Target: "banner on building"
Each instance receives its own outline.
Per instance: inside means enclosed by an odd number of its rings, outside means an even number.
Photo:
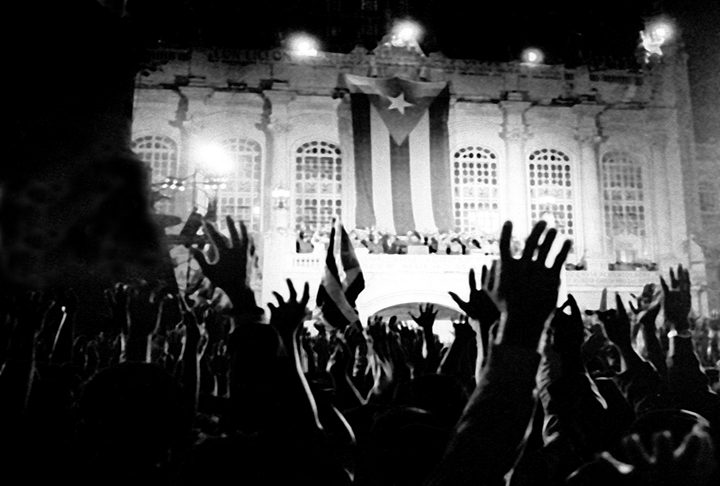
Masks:
[[[347,74],[345,80],[351,99],[352,122],[356,191],[356,226],[361,227],[373,227],[398,234],[416,230],[422,231],[447,230],[452,226],[452,208],[448,132],[449,90],[447,82],[419,82],[398,78],[370,78]]]

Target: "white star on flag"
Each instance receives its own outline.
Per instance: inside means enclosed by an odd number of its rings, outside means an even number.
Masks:
[[[394,97],[387,96],[391,103],[387,110],[397,109],[400,113],[404,115],[405,108],[410,107],[415,105],[404,100],[404,93],[401,92],[398,96]]]

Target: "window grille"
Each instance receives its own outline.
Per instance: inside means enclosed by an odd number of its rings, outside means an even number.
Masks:
[[[544,219],[552,223],[559,233],[569,236],[575,235],[576,230],[575,226],[572,169],[570,159],[566,154],[558,150],[544,148],[531,153],[528,159],[528,174],[530,213],[532,225]]]
[[[151,171],[151,182],[154,184],[159,184],[169,177],[178,177],[178,151],[177,144],[171,137],[156,135],[148,135],[134,139],[132,142],[131,147],[135,154],[144,162],[145,162]],[[173,214],[175,210],[174,199],[164,199],[159,201],[155,204],[155,208],[158,213],[167,214]],[[166,196],[173,197],[173,194],[165,192]]]
[[[250,231],[257,233],[261,232],[262,198],[262,152],[260,144],[254,140],[241,138],[230,138],[221,142],[234,164],[234,170],[224,178],[221,185],[215,189],[218,199],[218,224],[221,228],[225,228],[225,217],[229,215],[237,222],[241,219]],[[211,187],[207,196],[213,198]]]
[[[340,149],[334,144],[323,141],[311,141],[300,146],[296,151],[295,166],[295,221],[297,229],[313,231],[324,229],[329,231],[334,217],[340,217],[342,213],[342,161]]]
[[[646,234],[646,219],[644,185],[641,165],[631,154],[620,151],[614,151],[604,154],[601,160],[601,171],[603,206],[605,232],[609,247],[613,249],[614,253],[623,252],[627,254],[625,258],[616,258],[621,261],[636,258],[641,251]]]
[[[499,183],[498,170],[498,157],[494,152],[486,148],[478,146],[466,146],[452,153],[453,175],[453,190],[454,224],[457,231],[470,232],[482,232],[490,234],[496,234],[500,227],[500,220],[498,200],[498,189]]]

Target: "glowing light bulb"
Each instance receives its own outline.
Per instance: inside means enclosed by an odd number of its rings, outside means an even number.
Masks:
[[[288,41],[289,48],[294,54],[305,57],[313,57],[318,55],[319,46],[316,39],[306,34],[293,34]]]
[[[415,22],[409,20],[405,20],[396,23],[392,30],[392,38],[391,43],[398,47],[407,47],[418,42],[422,34],[422,28]]]
[[[524,50],[521,57],[523,62],[530,65],[538,65],[543,63],[544,59],[544,54],[539,49],[533,48],[529,48]]]

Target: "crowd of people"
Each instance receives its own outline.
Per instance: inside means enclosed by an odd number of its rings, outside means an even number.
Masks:
[[[204,285],[182,294],[142,282],[120,282],[106,290],[106,308],[97,308],[97,326],[80,331],[74,322],[80,300],[70,289],[3,294],[0,307],[0,434],[6,484],[68,481],[76,485],[139,485],[288,484],[385,486],[532,485],[719,485],[720,431],[719,369],[720,317],[692,318],[689,272],[681,266],[645,288],[633,302],[604,298],[598,309],[579,309],[573,297],[556,309],[561,270],[571,246],[567,241],[553,261],[545,262],[557,233],[540,221],[517,252],[508,222],[496,243],[498,259],[490,268],[483,267],[479,282],[470,270],[468,295],[450,294],[466,315],[454,326],[454,341],[443,347],[432,330],[438,312],[430,303],[410,315],[340,326],[324,319],[307,329],[309,288],[278,290],[268,316],[256,303],[247,272],[255,253],[245,227],[228,219],[229,239],[207,224],[215,255],[211,264],[201,248],[191,249],[205,277]]]
[[[427,254],[450,255],[467,255],[473,253],[498,256],[499,252],[499,240],[497,235],[488,234],[484,232],[431,232],[409,231],[404,235],[400,235],[375,229],[356,228],[350,231],[349,235],[356,251],[365,252],[372,254]],[[302,230],[297,233],[296,253],[325,253],[328,244],[329,231],[321,230],[312,231]],[[513,245],[517,246],[522,243],[514,238]]]

